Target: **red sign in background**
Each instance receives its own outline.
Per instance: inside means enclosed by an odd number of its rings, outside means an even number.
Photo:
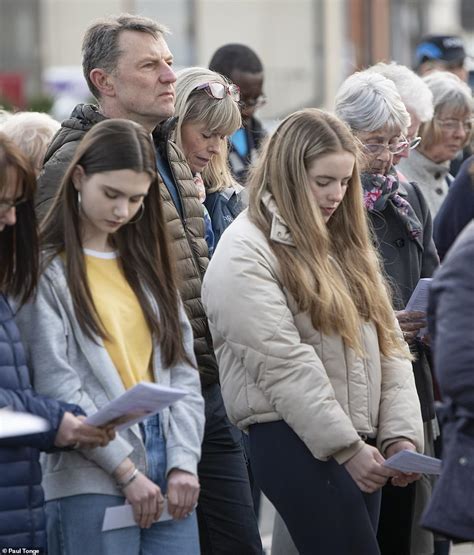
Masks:
[[[2,99],[7,101],[19,108],[23,108],[25,103],[24,92],[24,78],[22,74],[18,73],[0,73],[0,105],[2,100]]]

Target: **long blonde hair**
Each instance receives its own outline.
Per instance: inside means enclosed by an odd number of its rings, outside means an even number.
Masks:
[[[215,99],[208,95],[205,90],[195,90],[198,86],[207,82],[216,81],[225,85],[231,83],[225,77],[213,71],[198,67],[191,67],[177,73],[175,114],[178,118],[174,139],[181,150],[182,148],[181,128],[184,123],[204,123],[211,133],[216,132],[225,136],[233,134],[242,124],[239,106],[229,95],[222,99]],[[228,164],[228,146],[227,141],[222,147],[219,153],[213,157],[202,173],[202,177],[208,192],[221,191],[236,185]]]
[[[373,321],[377,331],[382,354],[408,356],[394,324],[394,315],[376,251],[371,243],[358,168],[359,151],[357,142],[346,125],[336,117],[317,109],[306,109],[290,115],[282,122],[263,147],[262,153],[249,178],[250,195],[249,216],[269,239],[271,226],[271,217],[262,198],[267,191],[273,196],[280,214],[289,228],[294,244],[290,246],[269,241],[279,262],[283,283],[294,298],[300,310],[309,312],[314,328],[327,334],[339,333],[346,344],[353,348],[360,354],[364,354],[360,331],[360,318]],[[308,169],[319,157],[344,151],[352,153],[356,160],[347,191],[341,204],[326,225],[319,208],[313,196],[307,174]]]

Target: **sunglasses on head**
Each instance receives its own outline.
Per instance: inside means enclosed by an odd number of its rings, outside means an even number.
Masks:
[[[213,98],[218,99],[224,99],[228,95],[236,102],[240,102],[240,90],[238,86],[234,84],[224,84],[216,81],[204,83],[196,87],[195,90],[205,90],[207,94]]]

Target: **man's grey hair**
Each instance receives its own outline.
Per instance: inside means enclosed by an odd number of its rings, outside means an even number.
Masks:
[[[380,62],[370,67],[368,71],[379,73],[394,83],[408,111],[414,114],[423,123],[431,120],[434,112],[433,103],[433,95],[431,91],[424,81],[417,74],[407,67],[392,61],[390,64]]]
[[[98,68],[102,69],[108,73],[112,73],[116,69],[118,59],[121,53],[119,46],[119,38],[121,33],[125,31],[135,31],[149,34],[158,39],[169,32],[166,27],[147,17],[128,14],[123,14],[116,16],[95,20],[88,28],[85,33],[82,45],[82,58],[83,72],[89,88],[94,97],[100,99],[100,93],[90,79],[90,74],[93,69]]]
[[[410,124],[410,117],[400,96],[393,82],[382,75],[371,71],[365,70],[351,75],[344,81],[336,93],[335,104],[335,114],[348,124],[353,131],[360,132],[372,132],[387,126],[404,134]]]

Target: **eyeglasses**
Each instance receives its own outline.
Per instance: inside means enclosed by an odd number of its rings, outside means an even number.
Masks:
[[[407,139],[409,144],[408,146],[409,150],[412,150],[418,147],[422,140],[422,137],[418,136],[411,139]]]
[[[367,152],[373,155],[379,155],[387,149],[392,154],[398,154],[410,146],[410,143],[405,139],[397,143],[389,144],[378,144],[370,143],[368,144],[364,143],[363,145]]]
[[[22,204],[25,203],[27,199],[23,198],[15,201],[0,201],[0,216],[4,216],[7,213],[13,208],[16,208]]]
[[[236,102],[240,102],[240,90],[238,86],[234,84],[225,84],[215,81],[211,82],[204,83],[196,87],[195,90],[205,90],[209,96],[219,100],[224,99],[228,95]]]
[[[245,109],[246,108],[254,108],[256,109],[261,107],[266,104],[267,100],[267,96],[263,94],[258,97],[245,100],[242,100],[240,103],[241,108]]]
[[[453,132],[458,130],[460,123],[466,133],[470,133],[472,130],[472,126],[473,124],[472,119],[461,120],[452,118],[444,120],[437,119],[435,120],[441,127],[447,131]]]

